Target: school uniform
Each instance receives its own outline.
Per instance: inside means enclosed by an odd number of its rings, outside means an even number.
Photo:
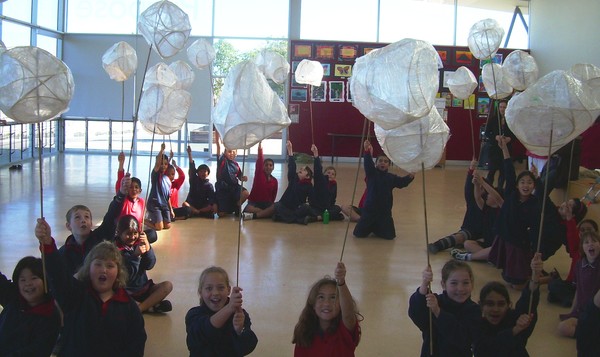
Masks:
[[[438,300],[438,304],[441,310],[439,316],[432,315],[433,345],[433,356],[438,357],[472,357],[471,345],[478,333],[481,322],[481,310],[478,304],[472,301],[470,298],[463,303],[458,303],[450,299],[445,291],[441,294],[434,294]],[[423,341],[420,357],[426,357],[430,356],[430,327],[429,323],[430,311],[426,303],[426,296],[421,294],[418,290],[410,296],[408,314],[415,325],[421,330]]]
[[[128,271],[128,279],[126,288],[125,288],[128,293],[135,298],[138,294],[145,294],[150,287],[154,285],[151,279],[148,279],[146,271],[152,269],[156,263],[156,257],[153,249],[152,248],[143,254],[138,256],[134,253],[139,244],[135,244],[130,247],[117,239],[115,243],[119,249],[123,258],[123,261]]]
[[[392,192],[394,188],[402,188],[407,186],[415,179],[409,175],[403,177],[384,171],[377,169],[369,152],[365,152],[363,156],[364,162],[364,167],[367,183],[367,190],[365,202],[361,212],[361,216],[353,232],[354,236],[361,238],[366,237],[372,232],[377,236],[386,239],[394,239],[396,235],[392,214],[393,198]]]
[[[54,243],[43,246],[46,257],[46,266],[51,289],[64,313],[64,327],[61,333],[62,346],[59,356],[90,356],[94,357],[115,356],[143,356],[147,336],[144,327],[144,320],[138,307],[123,288],[119,288],[109,300],[103,303],[89,282],[80,281],[65,272]]]
[[[239,336],[233,328],[233,314],[221,328],[214,327],[210,321],[211,316],[217,313],[204,305],[194,307],[188,311],[185,318],[186,330],[187,334],[186,341],[188,349],[190,352],[190,357],[200,356],[207,357],[231,357],[244,356],[250,354],[255,348],[258,342],[257,336],[251,329],[251,321],[248,313],[244,309],[243,311],[245,318],[243,331]]]
[[[195,162],[191,160],[189,170],[189,182],[190,186],[186,202],[196,209],[200,209],[213,204],[216,202],[215,191],[213,186],[208,179],[200,179],[197,174],[197,170],[195,166]]]
[[[59,331],[61,323],[59,311],[55,305],[54,300],[50,298],[35,307],[31,307],[19,293],[18,284],[7,279],[4,275],[0,272],[0,303],[3,307],[0,317],[0,356],[48,356],[52,353]]]
[[[288,156],[288,186],[279,201],[275,205],[275,213],[273,216],[273,220],[289,223],[295,223],[298,219],[296,212],[299,206],[305,204],[309,196],[312,189],[312,184],[310,179],[299,179],[297,173],[297,169],[295,160],[293,156]]]
[[[600,308],[593,303],[593,301],[589,301],[579,317],[575,333],[577,350],[577,357],[597,357],[600,350]]]
[[[235,212],[239,209],[238,204],[240,197],[242,188],[239,182],[243,174],[237,162],[233,160],[229,160],[223,153],[217,163],[216,197],[219,212],[224,212],[231,213]]]
[[[358,320],[352,330],[348,330],[344,324],[341,318],[336,329],[333,333],[316,333],[310,346],[308,347],[302,347],[296,344],[294,350],[294,357],[329,357],[333,356],[340,357],[353,357],[361,335]]]
[[[262,146],[258,150],[258,154],[255,166],[255,174],[253,181],[252,189],[248,198],[249,203],[256,205],[261,205],[272,204],[275,202],[278,190],[278,180],[271,175],[267,176],[264,171],[264,156]],[[259,207],[263,209],[267,207]]]

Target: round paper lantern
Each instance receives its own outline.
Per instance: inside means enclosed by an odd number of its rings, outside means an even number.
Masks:
[[[229,149],[246,149],[290,125],[291,121],[288,115],[284,104],[270,87],[266,79],[254,63],[247,61],[239,64],[232,69],[226,78],[219,101],[213,111],[213,122],[222,139],[225,146]]]
[[[296,69],[295,74],[295,79],[297,83],[303,84],[307,84],[315,86],[320,86],[324,73],[323,68],[320,62],[303,59],[299,64]]]
[[[432,108],[439,85],[439,70],[441,62],[438,54],[432,45],[424,41],[409,39],[404,39],[358,58],[353,68],[353,73],[350,79],[350,87],[353,97],[353,104],[361,113],[384,129],[390,129],[427,115]]]
[[[444,148],[449,137],[449,129],[439,114],[436,108],[433,108],[428,115],[411,122],[390,130],[386,130],[376,124],[374,126],[377,139],[384,152],[396,165],[409,172],[414,172],[420,170],[422,162],[425,169],[433,168],[440,160],[443,154]]]
[[[537,155],[543,156],[548,155],[548,148],[552,140],[551,152],[554,152],[575,138],[592,125],[600,113],[600,107],[592,95],[590,87],[582,83],[566,71],[553,71],[539,80],[519,95],[510,100],[506,112],[506,120],[511,130],[529,151]]]
[[[494,63],[488,63],[483,66],[482,75],[483,83],[485,87],[489,97],[495,99],[502,99],[507,97],[511,95],[514,89],[507,83],[506,79],[502,70],[502,66],[498,64]]]
[[[260,71],[262,71],[267,79],[270,79],[279,84],[283,83],[287,79],[290,70],[290,66],[284,57],[277,53],[264,49],[259,52],[254,61]],[[321,73],[322,71],[322,65],[321,67]],[[320,86],[320,80],[319,83]]]
[[[484,19],[474,24],[469,31],[468,42],[468,46],[470,50],[477,59],[488,59],[494,56],[500,45],[504,34],[504,30],[496,20],[492,19]]]
[[[157,84],[162,86],[171,87],[175,88],[177,80],[177,76],[169,66],[162,62],[160,62],[155,65],[149,68],[145,76],[144,81],[143,90],[145,90],[152,85]]]
[[[45,50],[35,47],[28,46],[13,48],[0,53],[0,108],[7,116],[20,123],[35,123],[54,118],[68,110],[68,106],[72,98],[74,89],[74,82],[70,69],[60,60]]]
[[[191,30],[191,26],[189,20],[188,15],[184,12],[176,5],[167,0],[163,0],[153,4],[140,14],[140,18],[138,24],[138,28],[140,32],[146,40],[157,52],[163,58],[170,58],[179,52],[185,45],[189,37]]]
[[[108,74],[111,79],[120,82],[127,80],[132,73],[136,71],[137,67],[137,55],[133,47],[126,42],[122,41],[113,45],[106,51],[102,57],[102,64],[104,69]]]
[[[179,60],[170,64],[169,67],[175,75],[177,79],[176,84],[175,82],[175,87],[179,89],[183,89],[187,90],[190,89],[193,82],[195,78],[195,75],[190,65],[183,61]]]
[[[140,103],[138,118],[144,129],[152,133],[163,135],[168,135],[180,130],[182,126],[185,122],[191,105],[191,94],[184,90],[157,84],[151,84],[143,91]]]
[[[7,49],[4,43],[0,40],[0,53],[4,52]]]
[[[209,66],[214,60],[216,56],[216,53],[212,45],[203,39],[194,41],[188,48],[187,54],[189,61],[193,64],[199,69],[203,69]]]
[[[468,99],[478,85],[477,80],[472,72],[468,68],[461,66],[454,72],[448,80],[449,88],[454,97],[464,100]]]
[[[523,91],[538,80],[539,70],[535,60],[529,53],[519,50],[517,50],[510,53],[504,60],[502,65],[503,77],[507,83],[509,85],[518,91]]]

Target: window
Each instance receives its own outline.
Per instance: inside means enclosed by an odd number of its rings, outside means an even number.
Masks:
[[[377,20],[378,0],[349,0],[341,2],[337,1],[309,0],[302,0],[301,19],[301,30],[300,35],[301,39],[335,40],[340,41],[356,41],[373,42],[377,40]]]
[[[31,0],[20,0],[14,1],[7,1],[2,3],[2,15],[29,23],[33,22],[32,21],[31,15],[32,13],[32,4]]]
[[[454,0],[450,1],[446,0],[433,2],[410,0],[381,0],[380,37],[380,42],[396,42],[405,38],[411,38],[426,41],[434,45],[452,45],[454,37]]]
[[[55,56],[57,55],[57,44],[58,40],[55,38],[42,35],[38,34],[36,40],[37,41],[36,46],[47,51]]]
[[[289,2],[280,0],[220,0],[215,2],[215,29],[214,36],[241,37],[286,38],[288,32]]]
[[[192,28],[191,33],[192,36],[212,36],[212,19],[213,7],[212,9],[213,0],[178,0],[172,2],[188,15],[190,23]],[[155,0],[141,0],[140,3],[139,12],[141,13],[147,9],[151,5],[157,1]],[[220,4],[221,0],[218,1]]]
[[[74,33],[100,33],[123,34],[129,34],[136,33],[136,28],[137,0],[107,0],[103,1],[89,0],[69,0],[67,4],[66,31]]]
[[[58,0],[37,0],[38,5],[37,18],[37,25],[48,28],[53,30],[57,30],[58,20]]]
[[[31,43],[31,31],[30,27],[25,26],[6,21],[2,21],[2,40],[7,48],[10,48],[18,46],[29,46]]]

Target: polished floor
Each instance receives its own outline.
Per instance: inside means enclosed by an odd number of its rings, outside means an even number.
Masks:
[[[172,312],[162,315],[144,314],[148,336],[146,356],[187,356],[184,316],[189,309],[198,304],[197,288],[200,271],[211,265],[222,265],[244,290],[244,307],[249,313],[259,342],[253,356],[292,356],[292,332],[312,283],[327,274],[331,275],[341,257],[347,267],[347,283],[365,319],[362,323],[362,339],[356,351],[356,356],[418,356],[421,343],[420,333],[407,316],[408,299],[418,286],[427,261],[425,242],[427,230],[431,241],[455,231],[460,227],[464,213],[463,186],[466,166],[447,166],[425,171],[425,191],[421,172],[407,189],[395,190],[393,215],[396,223],[397,239],[390,241],[375,238],[357,239],[352,237],[353,223],[333,222],[327,225],[316,223],[306,226],[275,223],[269,220],[238,221],[231,217],[215,220],[198,218],[175,222],[171,230],[159,233],[159,240],[154,246],[158,259],[157,267],[148,274],[156,281],[171,280],[175,286],[170,298],[174,307]],[[61,154],[43,158],[43,214],[51,225],[58,244],[62,244],[67,236],[64,214],[74,203],[90,206],[96,225],[100,221],[114,192],[117,166],[117,156]],[[41,215],[38,160],[23,163],[23,170],[13,172],[6,167],[0,168],[0,271],[10,276],[17,261],[25,255],[38,255],[37,241],[33,234],[35,219]],[[575,340],[557,337],[558,314],[569,310],[546,303],[547,290],[544,285],[539,311],[540,319],[527,346],[531,356],[575,356]],[[338,203],[351,203],[357,173],[357,163],[341,163],[336,165],[338,172]],[[471,263],[476,277],[473,299],[477,301],[478,290],[488,281],[501,279],[499,271],[485,263]],[[140,156],[132,162],[132,172],[143,180],[145,193],[150,159]],[[555,267],[566,276],[569,262],[565,250],[561,250],[544,265],[549,270]],[[439,280],[441,266],[449,259],[449,254],[445,252],[430,256],[435,276],[434,291],[441,291]],[[274,174],[280,181],[280,196],[286,186],[286,165],[277,162]],[[356,203],[364,188],[362,168],[358,176]],[[425,229],[423,190],[426,198],[428,230]],[[252,178],[253,163],[245,163],[246,171]],[[213,182],[216,162],[208,162]],[[187,182],[180,193],[180,201],[187,195]],[[512,291],[515,302],[519,293]],[[239,275],[236,269],[239,258]]]

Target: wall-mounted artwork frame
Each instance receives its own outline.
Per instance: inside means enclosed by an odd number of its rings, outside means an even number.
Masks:
[[[288,114],[290,118],[292,123],[299,123],[299,119],[300,105],[298,104],[289,104]]]
[[[358,46],[356,45],[338,45],[338,60],[343,61],[351,61],[355,59],[357,57],[358,53]]]
[[[295,44],[293,50],[293,58],[296,59],[310,58],[313,57],[312,46],[313,45],[301,44]]]
[[[316,102],[326,102],[327,83],[326,81],[322,81],[320,86],[316,87],[317,86],[312,86],[310,91],[311,95],[311,101]]]
[[[335,64],[334,71],[334,76],[337,77],[350,77],[352,74],[352,65],[348,64]]]
[[[344,102],[345,92],[345,82],[343,81],[329,81],[329,101],[332,102]]]
[[[331,64],[327,63],[321,63],[321,64],[323,68],[323,76],[326,77],[331,76]]]
[[[293,88],[307,88],[307,84],[303,84],[299,83],[295,80],[295,75],[292,75],[291,86]]]
[[[320,59],[325,59],[334,60],[335,58],[335,46],[333,45],[315,45],[315,58]]]
[[[297,102],[307,102],[308,95],[307,93],[307,89],[293,88],[291,90],[290,101]]]
[[[471,52],[469,51],[465,51],[457,50],[456,49],[454,58],[457,65],[465,65],[467,66],[472,65],[475,58]]]

